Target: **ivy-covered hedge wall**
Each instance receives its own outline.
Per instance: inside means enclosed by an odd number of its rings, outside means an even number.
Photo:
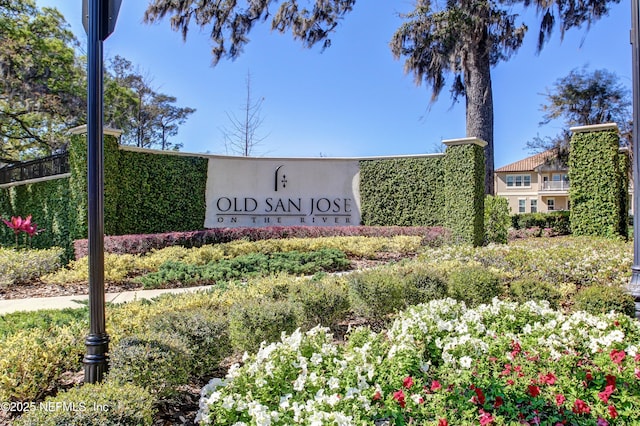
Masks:
[[[56,246],[64,248],[68,258],[73,258],[73,214],[69,200],[70,194],[69,177],[60,179],[49,180],[25,185],[15,186],[0,190],[0,217],[8,219],[12,216],[26,217],[32,215],[33,220],[43,232],[33,238],[29,244],[35,248],[45,248]],[[9,228],[0,223],[0,242],[11,245],[15,243],[15,233]],[[28,238],[24,232],[19,234],[19,245],[25,246],[24,238]]]
[[[482,147],[474,143],[449,145],[445,155],[420,158],[403,158],[360,161],[360,189],[362,220],[363,224],[372,226],[385,225],[444,226],[452,230],[454,236],[460,242],[482,246],[484,237],[484,152]]]
[[[196,230],[202,229],[205,213],[205,194],[207,174],[207,159],[198,157],[162,155],[120,150],[115,136],[104,135],[104,227],[106,235],[136,234]],[[63,246],[69,259],[73,258],[73,240],[88,237],[87,164],[87,146],[85,134],[72,135],[69,149],[70,177],[29,184],[18,185],[0,190],[0,217],[23,216],[32,215],[35,222],[45,231],[33,238],[33,247]],[[0,223],[0,244],[14,245],[14,233],[7,227]]]
[[[205,218],[205,201],[208,160],[204,158],[144,153],[120,150],[119,166],[120,174],[118,178],[119,192],[116,235],[153,233],[173,231],[185,231],[202,229]]]
[[[360,162],[360,190],[362,219],[363,225],[376,226],[435,226],[444,224],[444,194],[442,190],[444,181],[443,164],[443,156],[432,156],[434,157],[395,159],[365,160]]]
[[[576,133],[572,136],[569,160],[570,197],[572,205],[570,218],[573,235],[587,235],[611,237],[622,235],[626,237],[623,224],[626,220],[628,201],[625,183],[627,178],[626,164],[619,153],[619,138],[617,129]]]
[[[360,161],[360,187],[362,220],[365,225],[428,226],[447,226],[460,241],[481,245],[483,237],[483,186],[484,164],[482,147],[472,144],[448,147],[446,154],[420,157]],[[202,229],[205,219],[208,158],[192,156],[151,153],[119,148],[115,136],[105,135],[104,156],[105,179],[104,216],[105,235],[149,234],[176,231],[189,231]],[[48,230],[34,239],[34,246],[45,247],[55,245],[66,247],[71,258],[73,240],[87,237],[87,159],[86,134],[72,136],[69,150],[71,177],[33,184],[21,185],[0,191],[0,215],[4,217],[32,214],[37,223]],[[0,227],[0,243],[12,245],[14,236],[7,228]]]
[[[445,182],[444,187],[445,211],[446,212],[444,226],[448,228],[463,242],[479,246],[483,245],[484,235],[484,179],[485,174],[484,147],[474,144],[448,146],[444,163]]]

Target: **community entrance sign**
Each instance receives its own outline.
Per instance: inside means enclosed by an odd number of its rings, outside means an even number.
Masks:
[[[278,159],[256,158],[209,158],[207,185],[205,228],[223,227],[270,226],[348,226],[360,224],[359,168],[359,161],[352,159]]]

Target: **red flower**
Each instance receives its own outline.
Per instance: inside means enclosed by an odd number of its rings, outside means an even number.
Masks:
[[[611,386],[614,390],[616,387],[616,377],[612,375],[606,375],[605,377],[607,386]]]
[[[589,414],[590,412],[590,408],[587,403],[580,399],[577,399],[574,404],[572,411],[576,414]]]
[[[406,405],[405,396],[402,390],[399,390],[393,393],[393,399],[395,399],[403,409]]]
[[[439,419],[438,426],[448,426],[448,421],[445,419]]]
[[[490,413],[483,411],[485,410],[480,409],[480,414],[481,412],[480,419],[480,425],[482,426],[487,425],[493,422],[494,419]]]
[[[540,389],[538,386],[534,385],[529,385],[528,388],[528,394],[532,397],[537,397],[539,394],[540,396]]]
[[[436,380],[434,380],[431,384],[430,390],[434,392],[442,388],[442,385]]]
[[[615,419],[618,415],[617,411],[616,410],[615,406],[611,405],[608,406],[608,411],[611,418]]]
[[[508,385],[513,385],[515,383],[514,380],[510,379],[508,379],[507,382]]]
[[[559,406],[561,406],[566,400],[565,396],[562,394],[558,394],[555,396],[556,402],[556,404]]]
[[[590,381],[593,380],[593,377],[591,372],[590,371],[586,371],[586,375],[585,376],[586,380]]]
[[[510,374],[511,372],[511,364],[505,364],[505,366],[503,370],[500,374],[500,376],[506,376]]]
[[[497,395],[494,404],[494,408],[496,408],[496,409],[503,405],[504,402],[502,397]]]
[[[610,353],[609,355],[612,362],[616,364],[620,365],[625,358],[626,356],[626,352],[625,354],[624,350],[619,350],[613,349]]]
[[[518,341],[512,340],[511,345],[512,350],[511,353],[512,358],[515,358],[522,350],[521,346]]]
[[[482,390],[479,388],[474,387],[474,390],[477,396],[472,398],[472,402],[475,402],[481,404],[479,405],[484,405],[484,404],[486,400],[485,396]]]
[[[407,376],[407,377],[403,379],[403,387],[410,389],[414,383],[414,382],[411,376]]]
[[[375,401],[379,400],[381,399],[381,395],[380,391],[376,391],[376,393],[374,395],[372,399]]]

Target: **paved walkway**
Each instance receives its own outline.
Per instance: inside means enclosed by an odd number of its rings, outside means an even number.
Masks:
[[[80,307],[88,302],[88,295],[75,295],[71,296],[50,297],[42,298],[18,299],[0,300],[0,315],[18,311],[32,311],[44,309],[52,309],[75,308]],[[208,289],[212,286],[195,287],[172,289],[143,290],[135,291],[128,291],[117,293],[107,293],[104,300],[109,303],[122,303],[142,299],[151,299],[165,293],[177,293],[194,292]]]

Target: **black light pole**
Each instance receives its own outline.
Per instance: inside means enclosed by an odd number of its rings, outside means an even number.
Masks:
[[[103,42],[113,30],[121,0],[83,0],[83,23],[88,36],[88,60],[87,69],[88,85],[87,100],[88,175],[88,232],[89,254],[89,288],[90,330],[85,340],[86,352],[83,360],[84,368],[84,382],[89,383],[100,382],[108,368],[108,349],[109,337],[106,332],[105,317],[104,272],[104,169],[103,134]]]
[[[639,0],[631,0],[632,29],[631,32],[632,56],[633,111],[633,145],[632,149],[633,159],[632,169],[633,177],[633,216],[634,259],[632,268],[632,276],[628,287],[631,295],[634,296],[636,303],[636,317],[640,316],[640,178],[640,148],[639,144],[640,128],[640,13]]]

